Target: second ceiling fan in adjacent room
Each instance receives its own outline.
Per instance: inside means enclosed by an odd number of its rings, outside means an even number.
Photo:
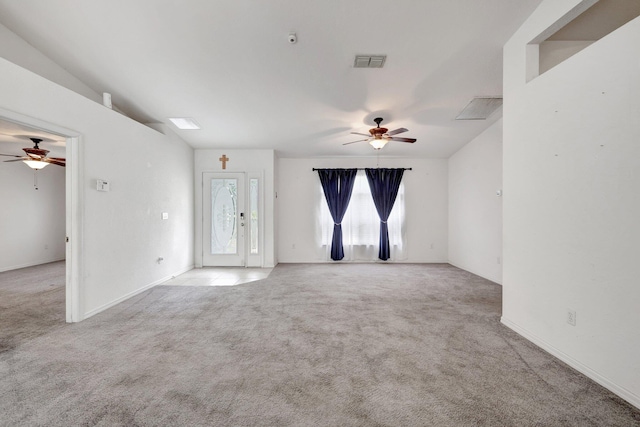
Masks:
[[[39,148],[39,144],[44,140],[40,138],[29,138],[34,144],[34,148],[23,148],[25,155],[0,154],[0,156],[15,157],[15,160],[5,160],[5,162],[16,162],[21,161],[23,162],[33,169],[41,169],[49,164],[53,164],[64,167],[66,166],[66,162],[65,158],[51,157],[47,157],[49,150]]]

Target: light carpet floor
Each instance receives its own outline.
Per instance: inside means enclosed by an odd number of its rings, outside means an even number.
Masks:
[[[330,264],[294,264],[277,266],[266,280],[230,287],[158,286],[78,324],[64,324],[64,274],[51,273],[60,264],[49,264],[24,271],[0,273],[0,426],[639,426],[639,411],[500,324],[501,287],[450,265]]]

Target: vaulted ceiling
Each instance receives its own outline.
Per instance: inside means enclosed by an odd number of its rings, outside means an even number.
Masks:
[[[502,95],[502,46],[542,0],[217,0],[0,0],[0,22],[97,92],[110,92],[115,106],[139,122],[168,122],[168,117],[191,117],[200,124],[201,130],[174,130],[194,148],[274,148],[280,157],[347,156],[368,156],[376,154],[368,143],[341,145],[360,138],[348,132],[365,132],[374,125],[373,118],[384,117],[383,127],[410,129],[402,135],[419,140],[414,144],[391,142],[382,151],[385,156],[448,157],[500,118],[500,110],[484,121],[455,121],[455,117],[473,97]],[[354,56],[364,54],[387,55],[383,69],[354,68]],[[297,33],[298,43],[288,42],[290,32]]]

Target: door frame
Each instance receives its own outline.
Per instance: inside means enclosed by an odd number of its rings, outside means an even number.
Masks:
[[[66,279],[65,288],[65,318],[68,323],[83,321],[82,298],[82,285],[81,280],[84,261],[82,253],[83,207],[83,194],[80,185],[83,179],[81,134],[77,132],[45,121],[8,110],[0,108],[0,118],[18,124],[65,137],[66,141],[65,153],[68,163],[65,169],[65,225],[66,229],[65,272]]]
[[[228,173],[231,174],[236,173],[244,175],[245,188],[244,199],[245,211],[249,211],[250,207],[250,199],[249,185],[251,179],[258,179],[258,211],[259,215],[258,222],[258,255],[250,255],[250,223],[245,226],[245,240],[244,244],[245,258],[244,267],[264,268],[265,232],[265,187],[264,172],[252,172],[233,170],[219,171],[221,170],[203,170],[196,173],[200,188],[200,195],[196,199],[196,216],[199,217],[195,229],[196,234],[195,239],[196,244],[195,259],[195,268],[204,268],[204,257],[205,245],[204,226],[205,216],[204,211],[205,207],[204,198],[205,183],[204,176],[209,173],[220,174]]]
[[[202,231],[202,264],[207,267],[218,266],[214,263],[205,265],[205,258],[210,255],[205,255],[206,249],[210,249],[207,242],[211,240],[211,236],[204,236],[207,230],[211,233],[212,227],[206,223],[211,220],[212,212],[210,212],[211,208],[211,197],[206,194],[207,190],[211,190],[210,184],[205,181],[212,179],[237,179],[238,187],[238,198],[237,202],[241,208],[241,212],[236,205],[235,213],[237,246],[239,250],[234,254],[221,254],[216,256],[221,259],[234,257],[233,259],[238,262],[238,256],[240,265],[226,265],[222,263],[221,267],[231,266],[240,267],[247,267],[247,238],[246,215],[243,220],[239,215],[245,215],[247,211],[247,177],[245,172],[229,171],[222,171],[206,172],[202,173]]]

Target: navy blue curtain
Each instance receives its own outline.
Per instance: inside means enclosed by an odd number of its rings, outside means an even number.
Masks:
[[[390,257],[390,251],[387,222],[389,216],[395,202],[404,171],[404,169],[389,169],[381,168],[373,169],[367,168],[365,170],[372,195],[380,220],[379,260],[388,260]]]
[[[351,196],[355,179],[357,173],[357,169],[318,169],[319,176],[331,215],[334,221],[334,225],[331,252],[331,258],[334,260],[340,260],[344,258],[344,254],[342,240],[342,232],[341,223],[348,206]]]

